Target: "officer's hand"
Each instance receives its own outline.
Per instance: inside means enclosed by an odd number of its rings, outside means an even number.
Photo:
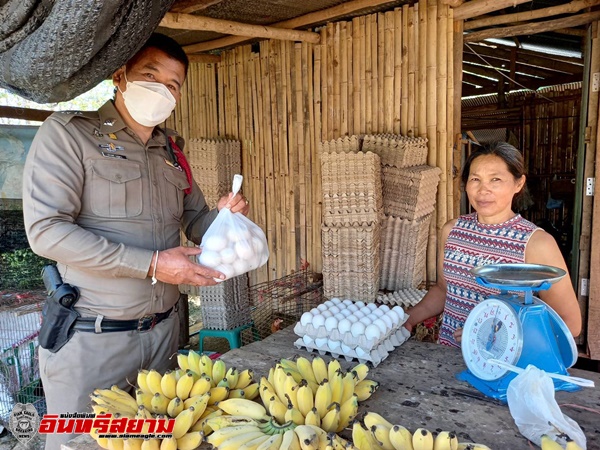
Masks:
[[[228,196],[224,196],[218,201],[217,207],[219,211],[223,208],[229,208],[233,214],[239,212],[246,216],[249,211],[249,203],[247,199],[242,195],[238,193],[234,196],[230,192]]]
[[[219,278],[223,279],[226,277],[220,272],[198,264],[191,261],[189,257],[197,255],[201,253],[201,249],[196,247],[191,247],[179,246],[168,250],[160,251],[156,263],[156,269],[155,276],[160,281],[171,284],[187,284],[197,286],[208,286],[217,284],[213,278]],[[154,272],[155,258],[153,254],[152,262],[148,274],[151,278]]]

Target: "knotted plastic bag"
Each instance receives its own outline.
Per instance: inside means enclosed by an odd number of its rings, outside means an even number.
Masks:
[[[240,275],[260,267],[266,263],[269,257],[268,244],[264,233],[260,227],[240,213],[233,213],[227,208],[223,208],[205,233],[200,245],[202,252],[197,259],[199,264],[217,270],[225,275],[227,279]],[[234,195],[239,191],[244,177],[236,174],[234,177],[232,191]],[[223,281],[215,278],[218,282]]]
[[[516,376],[509,384],[507,391],[507,400],[510,412],[521,434],[537,445],[541,447],[541,436],[545,434],[565,446],[565,435],[576,442],[581,448],[586,449],[586,439],[584,433],[575,421],[563,414],[555,399],[555,390],[553,381],[547,373],[532,365],[528,365],[524,372]]]

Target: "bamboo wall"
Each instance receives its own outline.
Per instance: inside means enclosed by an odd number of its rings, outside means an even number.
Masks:
[[[321,41],[318,45],[273,40],[261,42],[258,54],[248,45],[224,52],[220,64],[191,64],[184,96],[176,111],[173,125],[187,138],[225,137],[242,141],[243,190],[252,203],[250,217],[265,230],[270,245],[271,255],[268,265],[252,274],[250,284],[279,278],[301,267],[305,259],[316,272],[321,272],[321,178],[317,142],[347,135],[389,133],[427,137],[429,148],[428,164],[442,168],[436,218],[432,220],[427,257],[427,279],[435,280],[436,237],[442,226],[453,214],[452,146],[454,82],[453,77],[453,21],[451,9],[440,0],[423,0],[411,7],[407,5],[388,12],[358,17],[350,21],[331,23],[320,29]]]

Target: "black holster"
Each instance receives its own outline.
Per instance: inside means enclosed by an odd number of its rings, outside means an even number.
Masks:
[[[43,272],[43,278],[48,294],[42,313],[42,323],[38,340],[41,347],[55,353],[67,343],[74,333],[73,326],[75,322],[80,316],[78,312],[73,308],[79,297],[79,292],[77,288],[63,282],[58,271],[54,265],[49,265],[44,267]]]

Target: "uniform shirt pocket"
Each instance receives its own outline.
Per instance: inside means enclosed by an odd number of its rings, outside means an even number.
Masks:
[[[142,211],[142,189],[141,168],[138,163],[131,161],[94,160],[92,164],[92,179],[90,193],[91,197],[90,202],[92,212],[99,216],[115,218],[122,218],[138,216]]]
[[[190,185],[184,172],[173,169],[169,169],[165,168],[163,171],[166,182],[164,191],[166,196],[166,203],[168,210],[172,217],[179,220],[182,216],[183,212],[183,206],[185,193],[184,191],[190,187]]]

